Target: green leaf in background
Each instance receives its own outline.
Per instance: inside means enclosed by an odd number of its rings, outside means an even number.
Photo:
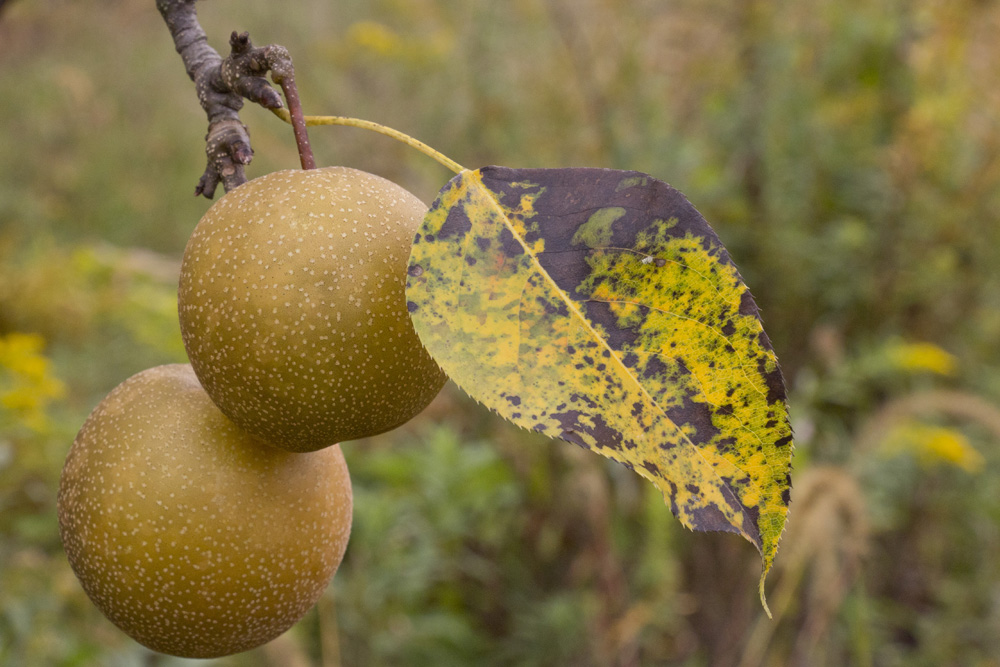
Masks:
[[[416,332],[442,368],[463,390],[514,423],[574,443],[622,463],[658,486],[679,521],[693,530],[738,532],[760,549],[763,561],[761,592],[785,523],[789,498],[792,440],[782,377],[754,301],[722,243],[695,208],[676,189],[643,173],[596,169],[518,169],[489,167],[460,173],[442,189],[414,240],[406,294]]]

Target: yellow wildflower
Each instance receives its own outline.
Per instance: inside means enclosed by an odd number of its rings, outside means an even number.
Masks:
[[[15,423],[35,431],[42,431],[47,428],[48,422],[45,410],[51,401],[62,396],[66,390],[64,384],[51,374],[51,361],[42,354],[44,340],[35,334],[12,333],[0,337],[0,419],[12,417]]]
[[[887,356],[894,367],[903,371],[916,372],[924,371],[942,375],[953,375],[957,368],[957,361],[955,357],[941,348],[931,343],[924,342],[912,343],[899,342],[889,345],[887,352]]]
[[[956,429],[912,422],[898,425],[890,434],[886,441],[886,449],[890,454],[907,453],[914,455],[922,466],[929,467],[940,464],[952,465],[973,474],[981,471],[985,464],[984,456],[973,447],[966,437]]]
[[[348,35],[349,41],[363,48],[383,56],[389,55],[399,48],[400,37],[391,29],[383,24],[372,21],[361,21],[351,25]]]

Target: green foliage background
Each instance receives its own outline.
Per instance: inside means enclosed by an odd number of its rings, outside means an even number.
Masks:
[[[775,621],[766,621],[756,599],[757,553],[734,535],[687,535],[648,483],[602,459],[522,432],[499,421],[450,387],[418,420],[388,435],[344,446],[356,490],[355,529],[345,562],[320,604],[283,640],[218,665],[998,665],[1000,652],[1000,97],[1000,2],[982,1],[599,0],[214,2],[198,3],[203,25],[220,51],[234,28],[291,49],[307,113],[354,115],[391,125],[431,144],[468,166],[602,166],[646,171],[682,190],[715,227],[754,292],[789,383],[797,449],[790,523],[768,584]],[[14,0],[0,12],[0,301],[0,665],[179,665],[184,661],[149,655],[99,616],[77,585],[59,546],[53,499],[63,458],[83,418],[109,389],[142,368],[183,358],[174,309],[177,265],[187,236],[209,203],[190,195],[203,167],[204,117],[152,0]],[[311,135],[321,163],[355,166],[394,179],[429,201],[450,175],[428,159],[383,137],[345,128],[316,128]],[[297,166],[290,131],[267,112],[244,111],[257,154],[250,175]]]

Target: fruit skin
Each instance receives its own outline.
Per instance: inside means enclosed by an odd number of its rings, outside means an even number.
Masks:
[[[415,334],[405,305],[405,274],[412,241],[427,207],[410,192],[381,177],[344,167],[274,172],[243,184],[215,203],[198,224],[185,249],[179,288],[179,316],[187,354],[203,386],[222,411],[245,430],[271,444],[292,451],[312,451],[335,443],[376,435],[403,424],[424,409],[447,380]]]
[[[184,657],[209,658],[245,651],[275,638],[294,624],[319,598],[343,558],[351,527],[352,493],[347,468],[339,446],[308,454],[294,454],[264,445],[239,430],[211,402],[188,365],[166,365],[143,371],[118,386],[92,411],[72,445],[59,483],[58,506],[60,532],[69,562],[91,600],[116,625],[139,642],[156,651]]]

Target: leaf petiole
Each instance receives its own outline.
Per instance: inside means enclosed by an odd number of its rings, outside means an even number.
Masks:
[[[457,174],[466,170],[461,165],[428,145],[402,132],[381,124],[361,119],[339,116],[305,116],[306,126],[329,125],[334,125],[354,127],[365,129],[391,137],[425,154]],[[287,109],[281,108],[270,111],[287,123],[291,123],[291,117]]]

